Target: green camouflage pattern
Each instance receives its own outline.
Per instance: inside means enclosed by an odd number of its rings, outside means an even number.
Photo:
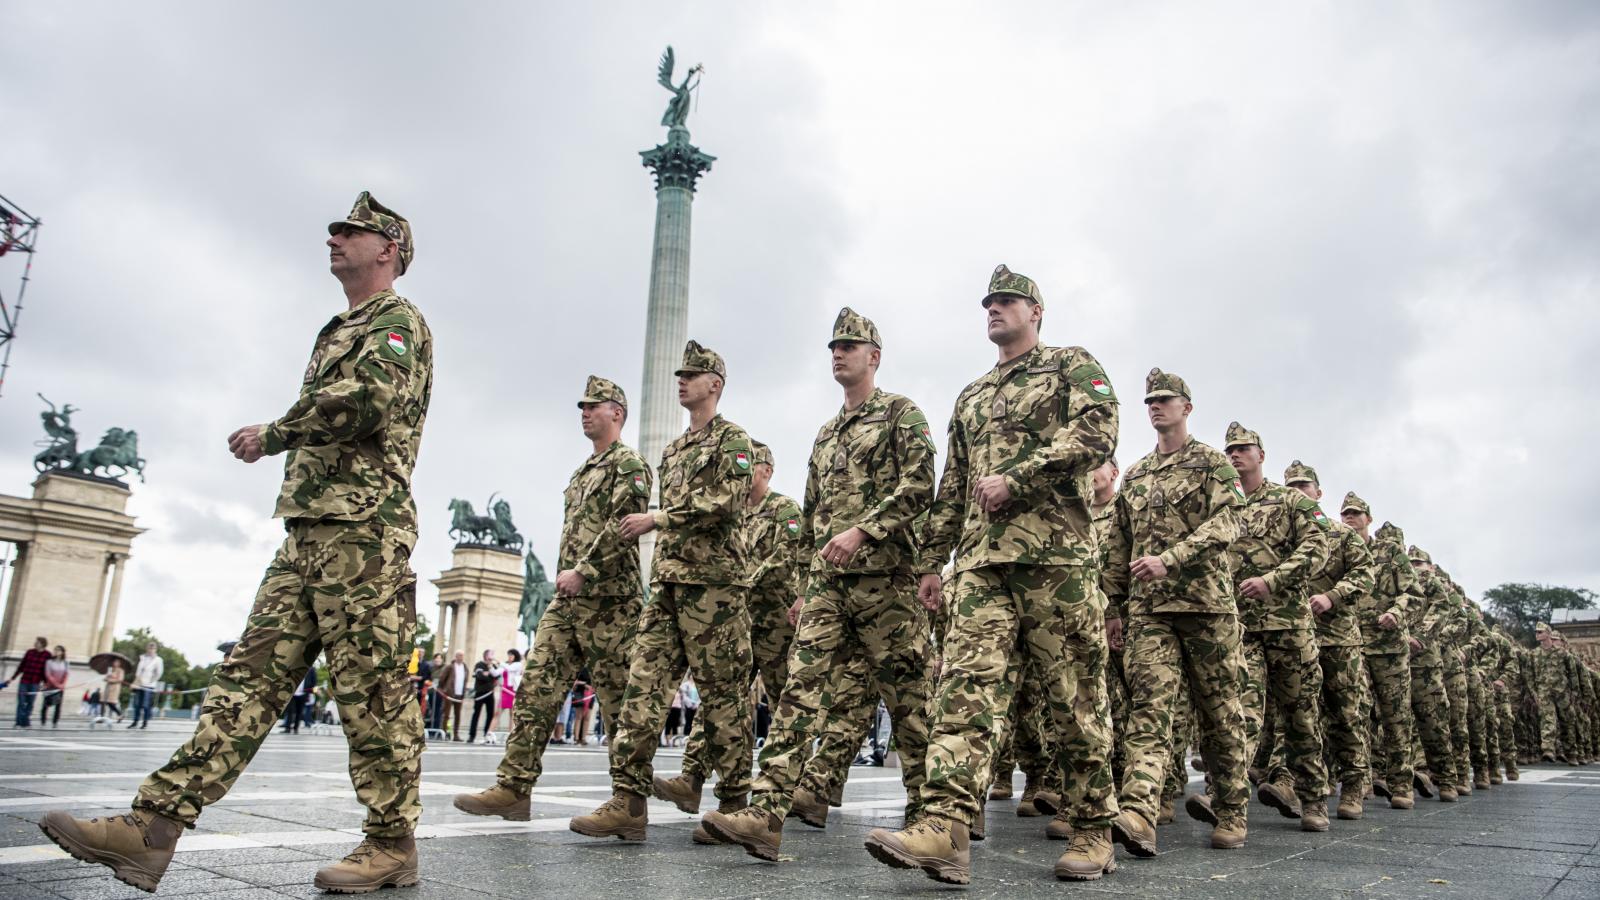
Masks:
[[[1253,577],[1263,578],[1271,595],[1263,600],[1238,595],[1241,620],[1247,633],[1276,630],[1311,630],[1313,626],[1306,591],[1309,579],[1323,568],[1328,559],[1330,523],[1316,502],[1299,492],[1267,480],[1247,495],[1239,512],[1240,536],[1231,549],[1238,562],[1235,577],[1236,586]]]
[[[578,406],[606,402],[615,402],[626,411],[627,401],[623,390],[617,383],[591,374],[587,379],[583,395],[577,402]]]
[[[1373,585],[1371,590],[1357,597],[1357,615],[1365,654],[1374,655],[1398,655],[1403,658],[1409,654],[1408,624],[1412,607],[1421,603],[1421,587],[1404,549],[1403,541],[1393,541],[1393,534],[1399,531],[1385,522],[1386,531],[1382,528],[1368,545],[1373,565]],[[1393,614],[1399,626],[1394,629],[1383,629],[1377,621],[1385,614]]]
[[[1144,398],[1146,402],[1167,397],[1180,396],[1187,400],[1193,399],[1191,393],[1185,381],[1176,374],[1163,372],[1160,368],[1152,368],[1146,377],[1146,392]]]
[[[1245,666],[1241,695],[1245,722],[1246,758],[1251,758],[1266,736],[1264,726],[1269,704],[1284,733],[1285,765],[1295,784],[1296,793],[1303,803],[1318,802],[1325,798],[1327,771],[1324,763],[1318,707],[1323,678],[1315,637],[1311,629],[1273,629],[1245,633],[1243,647]]]
[[[1001,564],[1092,566],[1097,557],[1089,513],[1090,473],[1116,450],[1119,405],[1103,368],[1081,347],[1056,348],[1040,345],[1017,359],[997,366],[961,391],[949,424],[947,460],[922,538],[921,573],[938,573],[954,550],[956,573]],[[1003,475],[1012,499],[992,515],[972,501],[973,487],[981,477]]]
[[[1026,276],[1011,272],[1006,265],[1001,264],[994,269],[988,284],[987,292],[984,297],[985,302],[997,295],[1007,295],[1016,296],[1043,307],[1042,292],[1034,280]]]
[[[407,671],[416,635],[415,577],[408,564],[416,533],[370,521],[354,523],[291,520],[286,539],[267,568],[239,642],[214,671],[193,735],[141,785],[133,805],[193,826],[202,808],[223,798],[275,726],[310,665],[325,653],[332,691],[348,746],[351,780],[367,814],[363,829],[369,836],[389,838],[412,834],[422,811],[419,796],[423,734],[421,714]]]
[[[262,451],[270,456],[286,452],[285,475],[273,515],[287,519],[324,519],[362,521],[417,532],[417,516],[410,485],[432,389],[432,337],[418,309],[405,299],[386,289],[333,317],[318,334],[298,399],[282,417],[260,429]]]
[[[1246,446],[1253,445],[1264,449],[1264,445],[1256,432],[1245,428],[1237,421],[1232,421],[1228,426],[1225,435],[1224,452],[1236,446]]]
[[[726,367],[723,359],[718,353],[701,345],[697,341],[689,340],[686,344],[681,364],[674,374],[680,376],[687,374],[712,373],[726,380]]]
[[[1384,781],[1392,793],[1410,796],[1414,778],[1412,751],[1414,738],[1411,670],[1405,653],[1373,653],[1364,648],[1365,666],[1369,681],[1369,708],[1379,728],[1371,734],[1382,734],[1370,742],[1370,769],[1373,777]]]
[[[652,561],[651,583],[743,585],[750,575],[743,541],[738,534],[749,489],[753,461],[751,440],[744,430],[718,414],[704,428],[688,431],[665,447],[659,470],[660,507],[653,515],[658,531]]]
[[[1320,486],[1320,481],[1314,468],[1301,462],[1297,459],[1292,461],[1285,471],[1283,484],[1291,487],[1298,483],[1308,483]]]
[[[558,555],[558,571],[574,570],[585,577],[583,596],[642,598],[638,541],[621,539],[618,529],[622,516],[647,512],[653,477],[640,454],[616,440],[604,450],[591,455],[573,474],[563,495],[564,517]]]
[[[380,234],[397,243],[400,255],[400,275],[405,273],[414,257],[414,242],[410,223],[402,216],[380,203],[368,191],[361,191],[346,219],[332,222],[328,225],[328,234],[335,235],[347,225]]]
[[[1351,491],[1346,494],[1340,509],[1341,513],[1349,511],[1353,511],[1370,517],[1371,513],[1370,505],[1364,500],[1358,496],[1355,492]]]
[[[1327,612],[1314,618],[1319,646],[1362,647],[1363,639],[1360,623],[1362,598],[1371,595],[1376,583],[1376,564],[1366,542],[1361,535],[1341,522],[1331,520],[1328,524],[1329,552],[1323,565],[1309,577],[1305,590],[1308,596],[1325,594],[1333,604]]]
[[[846,307],[841,309],[835,320],[829,345],[830,350],[835,343],[846,342],[867,343],[882,349],[883,344],[878,330],[871,320]]]

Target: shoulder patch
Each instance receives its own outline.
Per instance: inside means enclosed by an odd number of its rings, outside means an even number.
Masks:
[[[907,408],[900,416],[897,423],[899,427],[909,429],[926,441],[930,450],[935,449],[935,445],[926,416],[915,406],[907,403]]]
[[[1241,502],[1246,501],[1247,497],[1242,487],[1242,483],[1237,472],[1231,464],[1222,464],[1212,470],[1212,477],[1221,482],[1228,485],[1231,492]]]
[[[378,356],[407,368],[411,367],[415,358],[415,349],[410,328],[403,325],[395,324],[380,329],[376,328],[371,329],[377,349]]]
[[[617,464],[617,469],[622,472],[629,472],[644,471],[646,467],[641,457],[633,455],[628,455],[622,457]]]
[[[1068,375],[1070,381],[1084,391],[1094,401],[1116,400],[1115,393],[1105,372],[1098,364],[1088,364],[1075,367]]]
[[[1308,513],[1314,522],[1325,531],[1331,530],[1331,521],[1325,514],[1316,501],[1308,497],[1302,497],[1296,504],[1297,508]]]

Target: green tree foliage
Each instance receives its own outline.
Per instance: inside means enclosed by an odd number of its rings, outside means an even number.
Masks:
[[[149,641],[155,641],[158,647],[157,652],[164,662],[163,680],[171,690],[188,691],[205,687],[209,682],[214,665],[200,666],[191,666],[184,654],[168,645],[146,628],[132,628],[127,631],[123,637],[115,641],[112,649],[126,657],[136,665]],[[183,709],[201,703],[205,694],[198,692],[179,694],[171,698],[171,707],[177,709]],[[126,673],[128,689],[132,684],[135,670],[131,669]],[[125,692],[124,703],[128,699]]]
[[[1520,583],[1506,583],[1486,591],[1483,597],[1493,615],[1505,624],[1514,637],[1530,646],[1534,643],[1534,628],[1537,623],[1549,621],[1552,609],[1560,608],[1579,609],[1596,608],[1600,595],[1587,589]]]

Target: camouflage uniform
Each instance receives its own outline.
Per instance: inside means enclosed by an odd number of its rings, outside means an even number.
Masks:
[[[1089,506],[1091,472],[1115,451],[1119,407],[1100,363],[1082,347],[1056,348],[1039,344],[1017,359],[1002,363],[961,391],[949,424],[948,457],[923,537],[922,573],[938,573],[954,550],[956,586],[934,724],[928,750],[924,804],[929,813],[970,824],[982,808],[996,746],[997,720],[1007,715],[1024,668],[1035,665],[1041,702],[1048,714],[1047,740],[1064,779],[1062,814],[1077,830],[1106,829],[1118,811],[1110,766],[1111,737],[1106,688],[1105,597],[1096,589],[1097,559]],[[1000,266],[991,278],[988,297],[1006,293],[1043,306],[1035,283]],[[1012,499],[992,514],[971,499],[978,480],[991,475],[1002,475]]]
[[[752,443],[744,430],[718,414],[702,428],[688,431],[665,447],[659,473],[660,508],[652,514],[658,531],[652,563],[650,598],[639,621],[627,683],[610,752],[612,785],[617,792],[644,797],[652,796],[652,765],[675,677],[687,669],[692,672],[703,700],[699,713],[719,779],[715,795],[727,801],[748,793],[751,736],[749,686],[752,658],[750,641],[751,627],[742,585],[750,572],[738,532],[753,466]],[[690,340],[679,372],[710,372],[726,377],[721,356]]]
[[[1453,582],[1443,569],[1435,569],[1446,595],[1445,608],[1440,635],[1444,642],[1443,657],[1445,685],[1450,704],[1449,722],[1458,788],[1470,790],[1472,768],[1469,723],[1471,716],[1471,689],[1466,667],[1467,617],[1462,606],[1463,600]]]
[[[753,806],[784,818],[800,786],[827,798],[832,775],[826,760],[802,773],[805,751],[824,726],[828,709],[843,709],[841,674],[853,660],[865,660],[873,690],[867,696],[882,699],[891,719],[910,816],[919,811],[928,736],[926,712],[930,688],[926,672],[929,632],[928,617],[916,597],[914,520],[927,509],[933,494],[934,450],[925,415],[906,397],[876,389],[856,408],[842,410],[819,430],[810,456],[799,541],[809,562],[809,579],[794,645],[790,676],[777,704],[769,737],[763,748]],[[883,346],[872,322],[846,308],[838,314],[830,343],[852,342]],[[868,537],[849,560],[839,565],[819,555],[830,540],[855,526]]]
[[[368,810],[363,830],[372,837],[389,838],[412,834],[421,811],[418,788],[423,740],[421,715],[406,671],[415,635],[415,577],[407,564],[418,533],[410,482],[431,393],[432,335],[415,305],[386,289],[332,318],[318,334],[298,399],[281,418],[261,428],[260,440],[265,454],[289,453],[274,516],[284,519],[288,535],[266,571],[239,642],[214,672],[194,735],[142,784],[133,805],[193,826],[202,808],[222,798],[251,760],[317,656],[326,651],[332,691],[349,746],[349,768],[358,797]],[[413,254],[408,223],[363,192],[347,220],[329,225],[333,234],[348,223],[390,236],[400,244],[403,265]]]
[[[1499,754],[1495,763],[1503,768],[1508,777],[1517,778],[1519,749],[1514,702],[1522,694],[1521,665],[1517,647],[1498,624],[1491,631],[1490,640],[1494,643],[1497,668],[1493,678],[1501,683],[1493,689],[1497,713]]]
[[[1471,762],[1476,786],[1487,786],[1498,761],[1498,715],[1494,697],[1494,673],[1498,668],[1498,648],[1491,639],[1491,634],[1481,620],[1477,607],[1463,596],[1468,629],[1467,654],[1470,704],[1469,735],[1471,743]]]
[[[1416,738],[1431,776],[1440,787],[1458,784],[1457,762],[1450,725],[1450,701],[1445,685],[1443,657],[1447,649],[1441,636],[1442,629],[1451,612],[1451,599],[1438,576],[1422,570],[1419,574],[1421,597],[1413,596],[1408,627],[1410,637],[1421,643],[1422,647],[1411,651],[1412,708],[1416,729]],[[1403,534],[1398,527],[1386,523],[1378,532],[1379,541],[1388,538],[1403,543]],[[1431,561],[1426,554],[1413,547],[1408,554],[1413,566]]]
[[[1126,674],[1130,693],[1130,712],[1123,743],[1126,760],[1119,796],[1120,805],[1155,823],[1163,784],[1172,763],[1173,717],[1180,682],[1187,682],[1213,792],[1213,808],[1220,820],[1244,822],[1249,793],[1240,688],[1243,662],[1229,548],[1239,536],[1238,510],[1244,500],[1236,471],[1221,453],[1191,437],[1182,448],[1170,454],[1152,452],[1128,469],[1116,501],[1114,525],[1109,529],[1102,581],[1111,606],[1124,616]],[[1191,395],[1180,377],[1152,369],[1146,381],[1146,399]],[[1170,572],[1160,580],[1143,581],[1130,578],[1129,563],[1144,556],[1159,556]]]
[[[1240,538],[1232,549],[1240,564],[1235,573],[1235,589],[1250,577],[1262,577],[1271,593],[1266,599],[1239,598],[1247,676],[1243,694],[1247,746],[1252,754],[1262,735],[1266,707],[1270,701],[1285,733],[1287,767],[1278,778],[1294,777],[1296,794],[1303,803],[1321,802],[1327,793],[1317,710],[1323,677],[1306,592],[1309,579],[1327,563],[1329,522],[1314,500],[1264,479],[1239,510]],[[1261,445],[1259,436],[1234,422],[1228,427],[1226,446]]]
[[[613,733],[612,721],[621,706],[628,670],[629,650],[643,600],[637,540],[624,540],[617,531],[622,516],[646,511],[653,478],[642,456],[617,441],[603,450],[592,455],[574,472],[564,493],[564,522],[558,557],[558,571],[574,570],[586,578],[578,595],[554,597],[539,623],[512,709],[512,724],[496,781],[521,796],[531,792],[542,771],[542,756],[565,695],[578,671],[586,668],[599,700],[607,734]],[[590,376],[580,404],[611,401],[627,407],[623,389],[606,379]]]
[[[1362,639],[1362,651],[1370,689],[1368,702],[1382,731],[1382,739],[1369,745],[1372,778],[1383,780],[1393,796],[1411,797],[1414,778],[1412,751],[1414,728],[1411,695],[1411,677],[1407,623],[1411,605],[1419,588],[1404,546],[1392,539],[1388,532],[1380,531],[1380,537],[1366,541],[1373,564],[1373,589],[1357,598],[1356,611]],[[1370,515],[1370,506],[1353,492],[1347,494],[1341,509]],[[1384,614],[1394,615],[1397,627],[1385,630],[1378,622]]]

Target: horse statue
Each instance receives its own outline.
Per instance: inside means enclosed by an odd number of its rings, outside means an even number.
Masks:
[[[49,408],[40,415],[47,438],[35,442],[35,446],[44,448],[33,458],[36,471],[43,472],[49,469],[69,467],[78,457],[76,430],[70,425],[70,417],[77,409],[68,403],[58,411],[54,404],[39,393],[39,397]]]
[[[471,503],[461,499],[452,499],[448,507],[453,516],[449,536],[457,539],[459,544],[484,544],[492,540],[495,530],[495,521],[491,516],[478,516]]]
[[[491,496],[490,508],[494,525],[494,543],[499,547],[521,551],[524,544],[524,538],[515,528],[511,515],[511,509],[508,502],[502,499],[495,503]]]
[[[124,476],[130,471],[139,473],[141,482],[145,481],[144,470],[146,460],[138,456],[136,431],[113,427],[106,432],[99,446],[79,453],[68,468],[86,475],[110,478]],[[106,469],[104,474],[96,470]],[[120,470],[113,474],[110,469]]]

